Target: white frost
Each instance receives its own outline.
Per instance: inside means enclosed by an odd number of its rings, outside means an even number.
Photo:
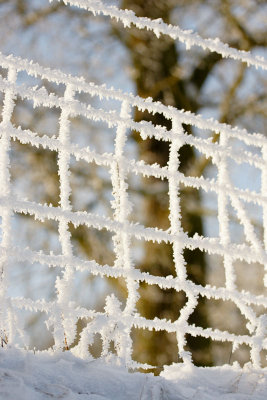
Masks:
[[[220,341],[232,342],[234,349],[243,344],[250,346],[252,366],[259,369],[261,349],[267,349],[266,329],[267,321],[263,313],[259,316],[253,309],[254,305],[267,307],[267,297],[237,290],[235,280],[234,261],[243,259],[248,263],[256,262],[267,265],[266,243],[266,203],[266,158],[267,138],[258,133],[249,134],[246,130],[234,127],[156,102],[87,82],[82,78],[73,77],[12,56],[7,57],[0,53],[0,65],[9,70],[7,79],[0,78],[0,89],[4,94],[3,120],[0,126],[0,211],[3,233],[0,248],[1,275],[0,290],[0,319],[1,339],[12,344],[18,329],[16,319],[21,309],[46,312],[47,324],[52,330],[55,341],[55,352],[72,345],[76,334],[75,328],[78,318],[92,318],[91,322],[82,330],[80,342],[72,351],[89,361],[88,345],[92,342],[94,333],[101,333],[103,345],[102,361],[110,359],[109,347],[110,341],[114,341],[119,361],[132,369],[140,366],[131,358],[132,346],[131,331],[133,327],[176,333],[178,350],[186,367],[191,364],[191,355],[185,349],[185,338],[187,333]],[[9,177],[9,149],[11,140],[17,140],[37,148],[41,147],[58,153],[58,170],[60,185],[60,203],[58,208],[12,196],[12,184]],[[71,156],[89,163],[93,161],[98,165],[107,167],[110,171],[110,178],[113,189],[113,217],[105,217],[90,213],[73,211],[70,202],[70,174],[69,165]],[[147,227],[130,222],[131,204],[129,200],[127,179],[129,172],[169,180],[169,191],[170,229],[166,230]],[[13,261],[39,262],[51,268],[60,267],[62,273],[56,282],[57,299],[51,302],[9,297],[7,291],[9,285],[6,272]],[[182,230],[179,194],[180,184],[218,194],[219,237],[211,238],[195,235],[191,238]],[[105,311],[98,312],[77,306],[72,297],[72,284],[76,271],[86,271],[94,275],[125,279],[128,292],[126,306],[123,310],[115,296],[107,297]],[[41,221],[48,219],[59,222],[59,237],[62,249],[62,255],[47,254],[29,249],[11,246],[11,215],[16,212],[28,214]],[[249,334],[238,335],[225,331],[191,325],[187,321],[197,305],[199,296],[234,302],[246,319]],[[176,322],[157,318],[149,320],[139,315],[136,310],[140,282],[185,292],[188,300]],[[116,259],[114,265],[99,265],[95,260],[83,261],[73,255],[68,223],[107,230],[113,234]],[[11,119],[16,95],[24,99],[32,100],[35,106],[56,107],[61,109],[58,136],[50,137],[12,126]],[[144,273],[135,267],[131,255],[133,238],[145,241],[172,243],[174,262],[177,276],[159,277]],[[223,256],[226,279],[225,287],[200,286],[188,280],[183,255],[184,248],[196,249]],[[100,154],[88,147],[80,147],[71,142],[69,128],[70,118],[81,115],[89,120],[106,122],[107,127],[116,127],[115,152]],[[168,165],[164,167],[127,158],[124,152],[129,130],[137,130],[142,138],[153,137],[170,143],[170,155]],[[185,143],[197,149],[207,157],[211,157],[219,172],[217,180],[204,177],[185,176],[179,169],[178,151]],[[229,159],[239,164],[247,163],[262,171],[262,187],[260,193],[234,187],[229,177]],[[29,76],[35,76],[65,85],[66,89],[63,97],[48,93],[43,86],[39,89],[16,83],[16,73],[25,70]],[[115,99],[121,102],[121,112],[106,111],[90,106],[75,99],[75,92],[84,92],[100,98]],[[244,202],[257,204],[263,208],[265,231],[264,244],[257,237],[253,226],[247,217]],[[161,113],[172,122],[172,129],[168,131],[164,128],[145,121],[135,122],[131,115],[131,106],[153,113]],[[227,206],[231,203],[244,229],[246,241],[243,245],[231,243],[229,232],[229,222]],[[182,124],[189,124],[198,128],[220,133],[220,141],[217,143],[188,135],[182,129]],[[249,151],[239,152],[231,147],[233,137],[246,144],[258,147],[263,152],[256,155]],[[94,6],[103,2],[89,2]],[[150,368],[145,363],[142,368]],[[164,24],[155,21],[163,28]],[[24,333],[20,332],[25,343]]]

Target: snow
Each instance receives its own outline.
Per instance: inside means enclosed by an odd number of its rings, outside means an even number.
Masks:
[[[212,399],[243,400],[265,400],[267,391],[267,369],[253,369],[249,363],[243,370],[238,365],[207,368],[197,368],[190,364],[166,366],[161,376],[157,377],[150,373],[128,372],[125,368],[99,360],[82,360],[76,357],[70,352],[54,352],[50,351],[34,352],[10,347],[0,349],[0,400],[43,400],[54,399],[77,400],[185,400],[193,399],[204,400]]]

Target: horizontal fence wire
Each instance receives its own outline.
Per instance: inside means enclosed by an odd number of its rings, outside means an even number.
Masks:
[[[266,241],[267,207],[266,177],[267,157],[267,139],[261,133],[253,133],[187,112],[113,89],[87,82],[82,78],[77,78],[13,56],[6,56],[0,53],[0,66],[8,71],[7,78],[0,77],[0,91],[4,95],[2,121],[0,125],[0,208],[2,231],[0,250],[0,329],[2,338],[14,343],[18,328],[17,324],[19,309],[47,313],[47,324],[52,328],[56,350],[62,350],[74,342],[76,334],[76,324],[79,318],[91,319],[81,333],[79,343],[71,350],[81,357],[89,357],[89,346],[95,333],[101,333],[103,345],[102,357],[108,356],[110,341],[114,341],[118,356],[130,368],[152,368],[147,364],[141,364],[132,360],[132,329],[137,328],[175,333],[179,355],[184,362],[191,362],[191,355],[186,349],[185,335],[200,336],[217,341],[227,341],[232,343],[234,349],[243,344],[250,346],[251,359],[255,367],[261,367],[260,355],[262,350],[267,350],[267,319],[266,315],[267,299],[264,295],[256,295],[237,288],[234,264],[236,260],[267,265]],[[56,152],[58,156],[58,166],[60,201],[57,207],[17,198],[12,193],[12,182],[10,178],[10,148],[12,140],[38,148]],[[77,159],[109,168],[113,193],[113,217],[106,217],[87,212],[73,211],[70,199],[70,156]],[[166,230],[148,227],[130,221],[131,202],[129,197],[127,180],[130,173],[142,176],[167,179],[169,187],[170,228]],[[197,235],[190,237],[181,227],[181,213],[179,201],[179,191],[181,185],[216,194],[218,198],[218,213],[219,237],[210,238]],[[50,268],[60,268],[62,273],[55,283],[56,299],[52,301],[13,297],[9,294],[8,271],[14,263],[24,261],[32,264],[39,263]],[[128,295],[124,310],[114,295],[108,296],[104,313],[78,306],[71,298],[76,271],[87,272],[95,276],[125,278]],[[30,215],[40,221],[49,220],[58,222],[58,230],[61,247],[61,254],[46,253],[12,245],[12,219],[15,213]],[[248,322],[248,335],[239,335],[216,329],[204,328],[189,324],[188,320],[198,303],[199,296],[207,298],[233,302]],[[141,282],[162,288],[185,292],[187,300],[177,321],[156,318],[149,320],[141,316],[135,309],[139,297],[138,289]],[[106,230],[112,233],[116,259],[113,265],[101,265],[94,260],[82,260],[73,254],[69,229],[69,222],[76,227],[82,225],[99,230]],[[132,261],[132,239],[172,244],[176,276],[162,277],[139,271]],[[51,137],[12,125],[11,120],[17,96],[33,102],[34,107],[42,106],[60,110],[58,135]],[[194,283],[188,278],[183,256],[184,249],[196,249],[224,257],[225,287],[203,286]],[[100,153],[87,146],[73,144],[70,132],[70,119],[80,115],[90,121],[101,121],[109,128],[116,128],[115,152]],[[168,165],[164,167],[129,158],[125,153],[129,130],[135,130],[143,140],[153,138],[170,143],[170,156]],[[185,144],[193,147],[212,160],[219,170],[217,179],[188,176],[179,171],[179,149]],[[247,164],[261,170],[262,184],[261,192],[241,189],[233,185],[229,176],[230,159],[239,164]],[[123,11],[118,14],[115,8],[106,7],[99,1],[69,1],[65,3],[86,7],[97,14],[100,10],[123,20],[124,24],[147,24],[147,28],[155,30],[147,19],[135,21],[133,13]],[[17,74],[23,70],[28,75],[66,86],[63,97],[47,92],[44,86],[40,88],[18,83]],[[130,114],[133,107],[153,113],[161,113],[173,123],[169,130],[145,121],[135,122]],[[263,208],[264,244],[258,239],[254,227],[246,213],[245,204],[253,203]],[[228,210],[228,203],[232,206],[244,228],[246,244],[231,243]],[[86,93],[99,99],[115,100],[120,103],[120,111],[106,110],[81,102],[74,96],[78,93]],[[185,124],[220,134],[219,142],[186,134],[183,128]],[[236,52],[228,52],[218,43],[222,55],[233,57],[264,69],[266,65],[257,58]],[[258,147],[258,152],[234,150],[231,140],[238,140],[248,146]],[[163,30],[154,32],[176,35],[175,30],[161,22],[155,22]],[[187,32],[189,44],[196,44],[197,36]],[[262,306],[265,311],[258,315],[252,306]],[[24,341],[24,333],[21,329],[20,334]]]
[[[48,0],[51,2],[55,1],[63,3],[67,5],[73,6],[90,11],[95,15],[101,14],[122,22],[125,28],[132,25],[139,29],[145,29],[154,33],[158,38],[162,35],[166,35],[185,44],[187,51],[193,46],[198,46],[205,50],[218,53],[224,58],[230,58],[244,62],[249,66],[254,66],[266,70],[267,68],[267,61],[262,57],[253,55],[249,52],[232,48],[228,44],[224,43],[218,38],[213,39],[209,38],[202,38],[199,34],[194,32],[191,30],[183,30],[178,26],[165,23],[161,18],[152,20],[152,19],[145,17],[139,17],[131,10],[120,9],[113,5],[109,5],[101,0]]]

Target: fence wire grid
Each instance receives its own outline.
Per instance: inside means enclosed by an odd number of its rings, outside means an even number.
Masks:
[[[186,335],[200,336],[217,341],[227,341],[233,343],[233,351],[243,344],[250,346],[251,361],[256,368],[261,367],[261,352],[267,349],[267,317],[266,313],[267,297],[237,289],[234,263],[238,260],[267,266],[267,139],[262,134],[253,133],[187,112],[116,90],[86,82],[83,78],[77,78],[13,56],[6,56],[0,53],[0,66],[7,71],[7,78],[0,77],[0,90],[4,96],[2,118],[0,130],[0,209],[2,232],[0,251],[0,327],[2,342],[14,343],[17,335],[24,341],[25,333],[19,323],[18,315],[21,309],[47,313],[46,322],[53,333],[55,350],[62,350],[74,342],[76,335],[76,325],[79,318],[91,319],[81,333],[79,343],[71,351],[83,358],[90,357],[89,347],[96,332],[102,334],[102,358],[110,356],[110,341],[114,342],[118,358],[129,367],[147,369],[154,366],[132,360],[132,329],[136,328],[168,332],[176,335],[178,353],[184,363],[192,363],[191,353],[186,350]],[[60,199],[58,207],[18,198],[13,193],[13,184],[10,178],[10,149],[12,140],[57,153]],[[87,212],[73,211],[71,202],[70,171],[70,157],[109,168],[113,192],[112,207],[114,217],[106,217]],[[143,226],[130,220],[131,204],[128,192],[128,177],[130,173],[142,176],[168,180],[169,210],[169,230]],[[219,236],[210,238],[197,235],[190,237],[183,230],[181,223],[180,191],[181,185],[216,194],[218,202],[218,214]],[[9,270],[15,261],[37,262],[48,267],[58,267],[62,270],[55,282],[56,300],[50,301],[11,297],[9,293]],[[107,296],[104,313],[78,306],[72,299],[73,284],[76,271],[85,271],[96,276],[125,279],[128,293],[126,304],[123,308],[115,295]],[[12,219],[16,213],[31,215],[37,220],[57,221],[62,254],[48,254],[12,245]],[[248,335],[238,335],[225,331],[192,325],[187,321],[196,307],[200,296],[207,298],[233,302],[247,321]],[[141,281],[162,288],[185,292],[187,300],[176,321],[156,318],[149,320],[141,316],[136,309]],[[74,256],[69,228],[70,223],[77,227],[82,225],[99,230],[105,229],[112,234],[116,259],[113,265],[101,265],[94,260],[86,261]],[[133,239],[172,244],[176,276],[163,277],[142,272],[133,264]],[[59,129],[57,136],[42,135],[13,125],[11,120],[17,96],[33,102],[34,107],[60,108]],[[225,286],[221,287],[196,285],[188,277],[183,253],[184,249],[198,249],[224,258]],[[70,131],[71,118],[81,116],[90,121],[99,121],[116,130],[114,153],[99,153],[88,146],[83,147],[73,143]],[[150,138],[169,142],[170,148],[168,165],[163,167],[140,160],[129,159],[124,152],[131,130],[138,132],[143,140]],[[186,176],[179,170],[179,150],[186,143],[212,160],[218,171],[217,180],[204,177]],[[261,172],[261,192],[237,188],[231,181],[230,161],[240,165],[246,162]],[[23,70],[27,75],[65,86],[63,97],[47,91],[44,86],[39,88],[17,82],[17,74]],[[132,117],[133,107],[153,113],[161,113],[173,123],[169,130],[146,121],[136,122]],[[96,98],[119,101],[120,112],[98,108],[80,101],[76,95],[84,92]],[[244,230],[245,243],[240,244],[232,243],[230,235],[229,204],[233,207]],[[264,232],[262,241],[258,236],[246,210],[246,204],[255,204],[262,209]],[[183,129],[184,124],[219,134],[218,142],[189,135]],[[266,70],[266,62],[250,55],[239,54],[241,60]],[[102,5],[102,10],[107,10],[101,2],[70,1],[66,3],[89,7]],[[127,26],[133,14],[120,10]],[[246,150],[241,151],[234,146],[235,139],[246,145]],[[253,306],[260,306],[263,312],[257,314]],[[267,277],[265,273],[265,288],[267,285]],[[157,21],[163,30],[164,24]]]

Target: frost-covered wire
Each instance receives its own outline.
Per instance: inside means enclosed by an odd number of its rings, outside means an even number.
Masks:
[[[55,347],[61,349],[63,343],[67,349],[74,341],[76,333],[76,321],[72,314],[72,307],[69,309],[69,302],[72,297],[74,276],[74,270],[73,265],[69,264],[65,266],[62,278],[57,277],[56,286],[58,300],[57,315],[58,309],[61,310],[61,318],[55,320],[54,329]],[[58,171],[60,182],[59,186],[60,192],[60,205],[61,209],[67,211],[71,210],[70,197],[71,190],[69,181],[70,171],[69,172],[70,156],[69,148],[70,142],[70,131],[69,108],[62,108],[62,109],[59,121],[60,128],[58,138],[62,146],[58,153]],[[63,214],[59,220],[58,229],[60,242],[62,250],[62,254],[71,257],[72,253],[71,235],[68,227],[69,221]],[[72,85],[66,85],[64,96],[64,98],[67,102],[72,100],[75,94]]]
[[[176,334],[178,351],[184,362],[191,362],[191,354],[185,350],[185,335],[201,336],[215,340],[232,342],[234,349],[243,344],[251,346],[251,358],[255,366],[259,367],[261,350],[267,348],[266,329],[266,319],[263,314],[259,316],[254,312],[253,306],[267,307],[267,297],[237,290],[234,262],[238,260],[267,265],[266,241],[267,205],[266,173],[267,155],[267,139],[259,133],[250,134],[246,130],[222,124],[217,121],[170,107],[120,91],[86,82],[83,78],[76,78],[12,56],[6,57],[0,53],[0,65],[8,70],[7,79],[0,78],[0,91],[4,93],[3,117],[0,126],[0,209],[2,220],[2,234],[0,247],[1,275],[0,323],[2,336],[7,335],[10,342],[14,340],[17,327],[16,318],[20,309],[47,313],[47,323],[53,332],[56,348],[65,349],[73,344],[76,333],[75,329],[78,318],[89,318],[91,322],[82,331],[79,343],[72,351],[83,357],[89,357],[89,345],[93,343],[94,333],[100,333],[103,340],[102,357],[109,357],[109,344],[113,340],[118,355],[130,368],[138,365],[131,358],[132,344],[131,333],[133,328],[172,332]],[[9,169],[10,165],[9,154],[11,139],[33,147],[46,149],[58,153],[58,165],[60,202],[57,207],[26,200],[13,195]],[[77,159],[109,168],[113,193],[113,216],[106,217],[87,212],[73,211],[70,200],[70,156]],[[137,175],[169,180],[169,214],[170,228],[166,230],[144,226],[130,221],[131,204],[128,193],[128,177],[131,172]],[[218,211],[219,237],[210,238],[197,235],[190,237],[182,230],[179,192],[181,186],[189,187],[215,193],[218,197]],[[57,298],[51,302],[10,297],[8,293],[9,284],[6,272],[17,261],[26,261],[31,264],[39,263],[50,268],[60,267],[61,273],[56,282]],[[15,212],[32,216],[39,221],[50,220],[58,222],[62,255],[48,254],[14,246],[11,240],[12,216]],[[107,297],[104,312],[99,312],[81,307],[74,303],[72,286],[77,270],[101,277],[124,278],[128,293],[125,309],[113,294]],[[203,328],[189,324],[188,320],[197,305],[199,296],[207,298],[233,302],[245,317],[249,334],[241,335],[209,328]],[[136,308],[139,295],[138,289],[141,282],[162,288],[185,292],[188,299],[176,322],[156,318],[149,320],[139,315]],[[113,235],[116,260],[113,265],[100,265],[94,260],[86,261],[74,256],[71,245],[70,222],[76,227],[82,225],[100,230],[105,229]],[[59,133],[51,138],[11,124],[11,119],[16,96],[33,101],[34,106],[43,106],[60,109]],[[132,254],[132,239],[172,244],[176,276],[161,277],[142,272],[134,264]],[[82,147],[72,142],[70,135],[70,118],[81,115],[90,121],[101,121],[116,129],[115,153],[99,153],[88,146]],[[183,253],[185,249],[198,250],[224,257],[225,287],[201,286],[188,279]],[[170,143],[169,165],[148,164],[142,160],[134,160],[126,156],[127,134],[131,129],[139,132],[141,140],[152,137]],[[212,161],[218,167],[218,178],[187,176],[179,171],[179,149],[185,145],[190,145]],[[261,192],[235,187],[230,180],[230,159],[241,165],[245,163],[259,169],[262,174]],[[42,87],[38,89],[25,84],[18,84],[15,79],[19,71],[65,85],[65,94],[61,97],[49,93]],[[131,107],[163,114],[172,121],[172,129],[168,131],[164,128],[145,121],[135,122],[131,115]],[[75,98],[75,93],[88,93],[101,99],[115,99],[121,103],[121,112],[104,110],[85,104]],[[245,203],[252,203],[262,207],[265,236],[262,244],[246,212]],[[242,244],[231,243],[228,208],[231,203],[244,230],[246,242]],[[182,128],[183,124],[189,124],[200,129],[220,133],[219,143],[186,134]],[[236,150],[231,146],[234,138],[249,146],[256,146],[263,154]]]
[[[161,35],[166,35],[185,44],[187,51],[193,46],[197,46],[203,49],[218,53],[224,58],[230,58],[244,62],[249,66],[252,65],[258,68],[267,69],[267,61],[262,57],[253,55],[249,52],[232,48],[227,44],[222,42],[219,38],[211,39],[202,38],[198,33],[195,33],[191,30],[182,30],[180,27],[165,23],[161,18],[157,19],[152,19],[145,17],[138,17],[132,10],[120,9],[113,5],[104,4],[101,0],[55,0],[57,1],[62,1],[65,5],[75,6],[89,11],[96,15],[101,14],[115,19],[121,22],[126,27],[133,25],[139,29],[146,29],[154,33],[158,37]],[[51,2],[54,0],[48,0]]]
[[[9,157],[11,139],[9,129],[9,127],[15,104],[16,93],[10,88],[5,93],[3,103],[2,120],[1,124],[2,132],[0,139],[0,192],[4,198],[10,198],[12,190],[10,179],[10,155]],[[8,300],[7,291],[9,286],[8,277],[8,268],[9,260],[8,253],[5,253],[0,260],[0,302],[1,306],[0,313],[0,331],[1,341],[13,340],[15,331],[14,323],[15,315],[11,311],[10,304]],[[13,212],[12,207],[8,204],[5,206],[0,208],[2,237],[1,240],[1,246],[6,249],[9,249],[12,243],[11,220]],[[17,78],[17,70],[12,66],[8,71],[7,78],[8,82],[14,83]]]

